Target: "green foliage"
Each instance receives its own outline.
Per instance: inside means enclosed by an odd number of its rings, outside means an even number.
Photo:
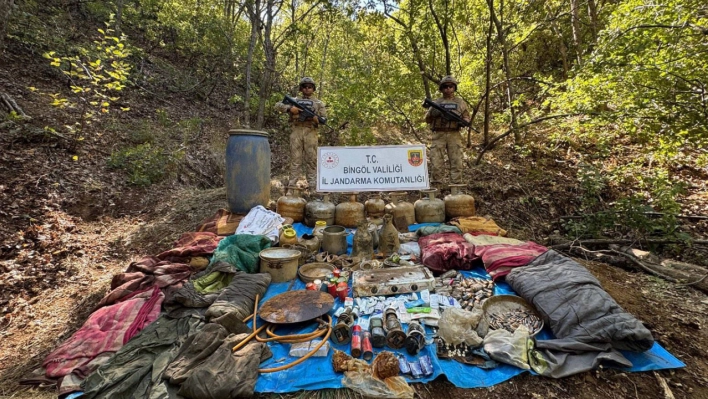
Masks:
[[[123,170],[127,173],[129,183],[138,186],[147,186],[161,181],[173,171],[177,161],[184,155],[180,152],[166,154],[158,148],[154,147],[149,143],[139,145],[115,152],[111,156],[108,162],[109,167]]]
[[[660,163],[674,162],[684,148],[704,148],[708,143],[708,127],[705,110],[708,104],[705,88],[708,83],[708,44],[705,33],[708,22],[708,14],[694,11],[705,7],[704,3],[696,0],[676,0],[658,4],[644,0],[626,0],[619,4],[611,15],[606,29],[601,32],[597,46],[587,64],[577,70],[577,74],[553,92],[553,106],[564,111],[596,114],[585,126],[586,134],[601,136],[613,130],[639,144]]]
[[[68,78],[72,95],[66,97],[61,93],[51,93],[47,94],[53,99],[51,105],[61,108],[73,109],[79,111],[78,120],[72,125],[65,126],[68,131],[77,135],[83,134],[85,127],[100,119],[104,115],[110,113],[111,105],[120,100],[117,93],[123,90],[128,82],[128,77],[131,67],[126,59],[131,54],[125,43],[126,39],[124,35],[120,37],[113,36],[114,30],[108,29],[97,29],[101,35],[100,39],[93,42],[93,47],[78,47],[78,54],[70,55],[58,55],[56,51],[45,52],[43,56],[50,61],[50,65],[58,70]],[[129,107],[120,107],[121,111],[128,111]],[[110,26],[113,21],[108,21],[105,26]]]
[[[685,192],[683,186],[670,181],[666,170],[656,170],[644,176],[638,168],[619,169],[609,174],[590,164],[582,164],[579,168],[578,176],[582,191],[580,210],[581,219],[568,219],[564,226],[570,235],[577,238],[600,237],[608,235],[617,235],[638,238],[655,235],[679,237],[677,217],[681,210],[676,198]],[[630,171],[632,178],[636,180],[637,191],[626,191],[620,194],[616,200],[608,203],[603,200],[613,180],[619,182],[624,186],[629,185],[620,174]]]

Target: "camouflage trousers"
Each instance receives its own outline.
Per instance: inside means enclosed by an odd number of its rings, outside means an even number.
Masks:
[[[290,176],[289,185],[293,186],[297,184],[298,180],[305,177],[311,190],[316,187],[316,176],[318,136],[317,129],[305,126],[293,126],[290,138]]]
[[[445,154],[447,151],[447,156],[449,160],[449,175],[450,179],[449,184],[462,183],[463,156],[462,153],[462,137],[459,131],[433,131],[432,136],[430,156],[431,178],[431,183],[435,183],[440,184],[446,181],[447,171],[445,160]]]

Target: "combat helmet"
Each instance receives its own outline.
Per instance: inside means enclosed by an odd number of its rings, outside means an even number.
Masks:
[[[458,82],[453,76],[449,75],[442,78],[439,83],[439,90],[442,91],[442,86],[445,84],[453,84],[455,88],[455,92],[457,89]]]
[[[316,85],[314,79],[313,79],[310,77],[304,77],[300,80],[299,84],[299,88],[302,89],[303,85],[308,84],[314,85],[313,86],[315,91],[316,89]]]

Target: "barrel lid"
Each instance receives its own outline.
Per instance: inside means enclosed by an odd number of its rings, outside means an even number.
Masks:
[[[257,130],[245,129],[233,129],[229,130],[229,136],[236,135],[246,135],[259,136],[268,137],[269,136],[267,132]]]

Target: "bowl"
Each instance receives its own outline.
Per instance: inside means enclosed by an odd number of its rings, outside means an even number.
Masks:
[[[324,280],[328,274],[333,272],[335,268],[332,264],[324,262],[314,262],[305,264],[299,268],[298,273],[301,280],[305,282],[312,282],[317,279]]]
[[[502,327],[494,320],[504,314],[509,312],[524,311],[535,317],[539,320],[533,324],[533,331],[530,331],[530,335],[534,336],[543,329],[544,324],[543,319],[536,309],[522,298],[514,295],[496,295],[489,298],[483,303],[482,307],[484,314],[484,318],[491,330],[502,328],[513,333],[511,328]]]

